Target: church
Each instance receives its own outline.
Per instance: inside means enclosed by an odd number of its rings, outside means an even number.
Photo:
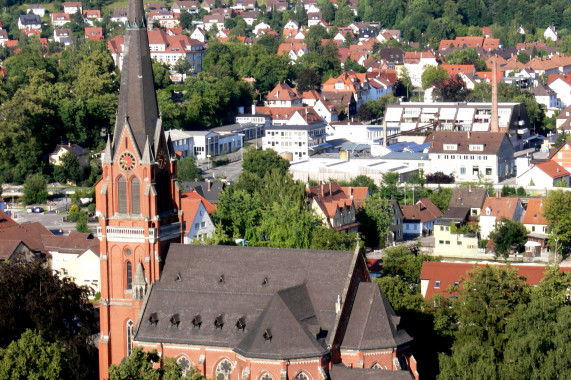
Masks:
[[[157,104],[142,0],[128,0],[128,21],[125,38],[125,52],[114,138],[108,140],[102,160],[103,174],[96,186],[96,205],[100,215],[99,224],[101,285],[99,358],[100,379],[109,379],[109,365],[119,363],[130,354],[134,346],[157,350],[161,357],[173,357],[185,370],[195,366],[208,378],[229,380],[418,379],[416,362],[411,353],[412,338],[400,327],[400,320],[377,285],[372,282],[364,259],[357,249],[353,252],[222,246],[181,245],[184,228],[180,189],[177,182],[176,156],[171,140],[165,137]]]

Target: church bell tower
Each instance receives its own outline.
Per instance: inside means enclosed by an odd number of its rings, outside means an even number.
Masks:
[[[102,162],[103,176],[95,186],[96,202],[99,219],[98,236],[100,240],[100,257],[101,279],[99,366],[101,379],[108,379],[108,369],[111,364],[118,364],[131,353],[133,337],[143,298],[152,283],[158,280],[168,247],[171,242],[181,242],[182,230],[182,215],[180,209],[180,192],[176,179],[176,165],[174,149],[170,140],[165,139],[156,98],[147,32],[142,0],[128,0],[128,18],[125,37],[124,58],[120,89],[119,103],[113,139],[108,139]]]

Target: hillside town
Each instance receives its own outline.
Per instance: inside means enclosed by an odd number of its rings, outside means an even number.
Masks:
[[[216,0],[164,2],[95,0],[90,2],[4,3],[0,19],[0,269],[0,379],[187,379],[261,380],[571,378],[571,230],[571,5],[524,0],[518,13],[507,6],[412,0]]]

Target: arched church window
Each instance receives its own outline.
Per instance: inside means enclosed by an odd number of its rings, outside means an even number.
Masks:
[[[126,182],[125,178],[121,176],[118,180],[118,209],[119,213],[127,213],[127,197]]]
[[[127,356],[130,356],[132,352],[133,332],[133,322],[132,320],[128,320],[126,324],[126,334],[127,352]]]
[[[268,373],[267,372],[261,376],[260,379],[261,380],[273,380],[272,376]]]
[[[370,367],[373,369],[384,369],[380,363],[376,362],[375,364]]]
[[[216,375],[216,380],[230,380],[230,373],[231,375],[233,369],[232,365],[230,361],[226,359],[224,359],[217,365],[215,373]]]
[[[132,265],[130,261],[128,261],[126,265],[126,274],[127,286],[127,290],[131,290],[132,288]]]
[[[184,356],[181,356],[181,357],[177,359],[177,363],[182,367],[182,373],[183,377],[186,377],[187,375],[187,370],[188,372],[191,368],[191,364],[189,360],[189,359]]]
[[[295,378],[294,380],[309,380],[309,378],[306,373],[302,372],[300,372]]]
[[[132,201],[131,209],[131,213],[136,214],[140,214],[140,183],[137,177],[134,177],[132,181],[131,182],[131,203]]]

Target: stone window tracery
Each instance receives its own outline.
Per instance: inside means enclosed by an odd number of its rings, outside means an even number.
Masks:
[[[215,373],[216,375],[216,380],[230,380],[230,373],[231,375],[233,369],[232,365],[230,361],[226,359],[224,359],[217,365]]]

